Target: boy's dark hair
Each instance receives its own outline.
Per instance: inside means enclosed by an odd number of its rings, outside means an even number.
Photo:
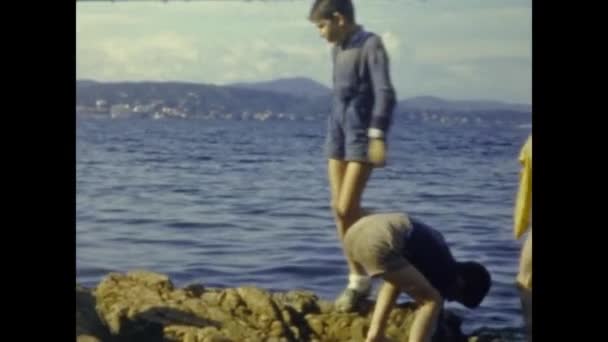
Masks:
[[[323,19],[332,19],[335,11],[341,14],[348,20],[351,22],[354,22],[354,7],[351,0],[316,0],[312,6],[308,19],[311,21],[317,21]]]
[[[464,283],[462,294],[460,297],[459,301],[465,306],[472,309],[478,307],[488,293],[491,286],[491,276],[487,269],[481,264],[474,262],[459,262],[457,265],[458,271],[462,278]]]

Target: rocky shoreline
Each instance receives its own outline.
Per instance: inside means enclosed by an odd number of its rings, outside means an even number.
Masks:
[[[247,342],[266,341],[270,342],[315,341],[321,342],[364,341],[373,308],[373,302],[367,302],[359,312],[346,314],[334,311],[332,303],[320,299],[310,291],[271,292],[255,287],[221,288],[209,288],[202,285],[191,285],[177,289],[166,275],[144,271],[133,271],[126,273],[109,273],[94,290],[76,285],[76,334],[78,342],[106,341],[111,342],[151,342],[172,341],[195,342]],[[434,342],[490,342],[522,341],[521,333],[517,331],[482,329],[469,336],[464,335],[460,330],[461,319],[447,310],[440,321]],[[398,305],[391,313],[386,335],[394,341],[406,341],[413,317],[414,303],[404,303]]]

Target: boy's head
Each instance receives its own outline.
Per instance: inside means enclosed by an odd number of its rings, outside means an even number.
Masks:
[[[488,293],[491,286],[491,276],[487,269],[481,264],[474,262],[458,262],[457,266],[462,282],[457,300],[459,302],[470,309],[478,307]]]
[[[346,31],[355,23],[354,14],[354,9],[351,0],[315,0],[311,9],[309,16],[309,20],[315,24],[319,30],[322,37],[331,43],[335,43],[341,41]]]

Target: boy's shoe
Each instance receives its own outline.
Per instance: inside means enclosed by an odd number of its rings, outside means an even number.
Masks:
[[[367,289],[367,291],[361,292],[351,288],[347,288],[339,295],[334,304],[335,308],[339,312],[351,312],[355,311],[361,302],[368,297],[371,289]]]

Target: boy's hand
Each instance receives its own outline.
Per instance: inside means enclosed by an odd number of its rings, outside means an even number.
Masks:
[[[369,139],[368,154],[368,158],[370,162],[376,167],[381,167],[385,166],[386,158],[386,149],[384,140],[371,138]]]

